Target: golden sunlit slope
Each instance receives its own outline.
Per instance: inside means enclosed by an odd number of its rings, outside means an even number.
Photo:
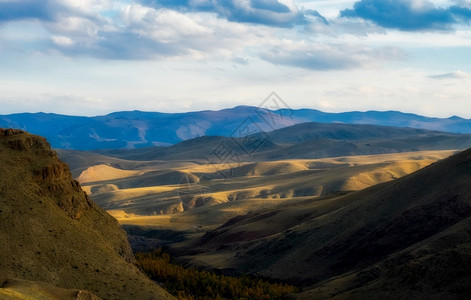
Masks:
[[[8,130],[0,129],[0,282],[14,278],[47,283],[63,289],[76,289],[87,290],[104,299],[164,299],[171,298],[161,287],[147,279],[133,264],[134,258],[124,232],[119,226],[116,220],[90,201],[77,182],[73,180],[67,165],[59,160],[44,138],[34,136],[18,130]]]
[[[98,181],[104,181],[135,176],[143,174],[143,172],[137,171],[124,170],[101,164],[102,165],[97,165],[90,167],[83,171],[77,179],[80,183],[84,183]]]
[[[97,300],[101,299],[87,291],[81,290],[71,290],[58,288],[41,282],[35,282],[15,279],[17,280],[6,280],[0,287],[0,299],[5,300],[34,300],[38,299],[43,300]]]
[[[69,150],[65,150],[57,149],[56,151],[61,159],[67,163],[70,169],[72,174],[75,178],[79,176],[83,171],[91,166],[100,165],[118,166],[125,169],[131,169],[136,167],[135,162],[101,155],[96,153],[79,151]]]
[[[84,188],[100,206],[110,211],[120,220],[129,224],[132,218],[142,216],[151,216],[188,211],[205,206],[216,206],[231,202],[231,209],[227,210],[228,205],[221,206],[221,214],[232,216],[239,205],[241,213],[247,210],[248,201],[264,202],[262,207],[278,204],[280,200],[301,199],[314,196],[321,196],[341,191],[351,191],[358,190],[403,176],[424,167],[437,160],[452,155],[455,151],[425,151],[421,152],[368,156],[343,157],[309,160],[288,160],[250,163],[246,162],[235,168],[227,170],[230,166],[222,164],[210,165],[177,162],[173,167],[169,161],[165,165],[154,165],[141,175],[123,170],[117,170],[111,167],[95,166],[85,170],[82,175],[98,167],[111,173],[98,177],[96,182],[84,182]],[[224,180],[217,177],[218,172],[226,172],[232,175]],[[106,180],[116,173],[130,176],[126,177]],[[218,207],[212,208],[217,211]]]
[[[440,159],[452,155],[456,151],[423,151],[407,153],[343,157],[309,160],[288,160],[264,162],[245,162],[231,170],[232,177],[222,180],[214,175],[221,171],[227,172],[228,164],[204,164],[193,162],[134,162],[147,170],[145,174],[112,180],[86,183],[84,188],[91,196],[93,200],[119,220],[129,233],[132,225],[141,227],[136,237],[131,239],[133,247],[141,245],[135,249],[150,249],[147,244],[156,246],[171,243],[183,236],[189,240],[199,237],[207,231],[214,229],[233,217],[263,209],[268,209],[283,203],[296,203],[314,196],[321,197],[334,193],[358,190],[379,183],[395,179],[426,166]],[[176,239],[170,236],[163,241],[159,235],[163,232],[167,236],[167,232],[173,232]],[[147,238],[142,240],[143,229]]]
[[[345,196],[307,200],[233,218],[217,229],[204,235],[199,242],[186,250],[185,262],[292,281],[305,286],[316,284],[303,295],[304,299],[324,299],[336,296],[340,299],[369,299],[405,297],[420,299],[430,298],[443,299],[467,299],[471,294],[471,187],[471,150],[467,150],[396,180],[380,184]]]

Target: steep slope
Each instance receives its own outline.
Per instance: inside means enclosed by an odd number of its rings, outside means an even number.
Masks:
[[[457,298],[471,295],[471,225],[471,150],[467,150],[416,172],[391,182],[385,183],[345,196],[306,201],[262,212],[234,218],[219,228],[206,234],[199,242],[199,248],[188,250],[187,262],[247,272],[268,277],[289,280],[306,285],[320,283],[305,295],[306,299],[356,296],[360,299],[375,297],[391,297],[395,295],[412,295],[416,297]]]
[[[185,140],[207,135],[216,136],[233,136],[235,132],[249,123],[262,130],[268,131],[306,122],[361,124],[365,124],[420,128],[460,133],[471,133],[471,120],[457,117],[445,118],[433,118],[393,111],[380,112],[376,111],[336,113],[327,113],[311,109],[292,110],[288,109],[270,110],[247,106],[240,106],[216,111],[200,111],[184,113],[166,113],[133,111],[112,113],[104,116],[90,117],[82,117],[40,113],[31,114],[27,113],[0,116],[0,127],[20,128],[48,138],[54,148],[83,150],[125,148],[135,148],[174,144]]]
[[[19,130],[0,129],[0,241],[0,282],[13,278],[42,282],[66,289],[76,289],[87,290],[104,299],[167,299],[167,294],[160,287],[146,278],[133,264],[134,259],[124,231],[119,228],[117,221],[90,201],[77,182],[73,180],[67,165],[59,160],[44,138],[34,136]]]

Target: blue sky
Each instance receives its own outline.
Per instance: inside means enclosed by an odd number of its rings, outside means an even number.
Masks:
[[[324,0],[320,1],[258,0],[128,0],[117,1],[98,0],[0,0],[0,114],[41,111],[77,115],[98,115],[121,110],[137,110],[175,112],[232,107],[238,105],[258,105],[271,91],[276,91],[291,108],[307,107],[334,112],[356,110],[398,110],[432,116],[446,117],[454,115],[471,118],[471,1],[465,0]]]

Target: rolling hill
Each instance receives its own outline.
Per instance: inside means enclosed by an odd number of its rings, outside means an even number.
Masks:
[[[134,257],[124,232],[114,218],[93,203],[81,188],[78,182],[73,179],[66,164],[60,161],[45,139],[19,130],[0,129],[0,299],[19,299],[44,296],[40,299],[69,299],[95,299],[93,295],[106,299],[168,299],[172,298],[158,285],[142,274],[134,264]]]
[[[299,201],[233,218],[215,230],[208,232],[189,248],[180,248],[181,260],[189,264],[221,269],[230,272],[253,274],[270,278],[286,280],[309,287],[300,297],[304,299],[339,299],[394,298],[467,299],[471,294],[471,229],[471,150],[467,150],[398,179],[374,186],[352,194]]]
[[[167,147],[154,147],[138,149],[98,150],[97,154],[128,160],[180,160],[185,161],[194,160],[203,161],[209,163],[280,160],[285,159],[310,159],[358,155],[367,155],[430,150],[440,150],[465,149],[471,146],[471,135],[451,133],[418,129],[371,125],[332,124],[316,123],[303,123],[264,133],[258,133],[239,138],[234,138],[215,136],[208,136],[195,138]],[[218,153],[222,152],[231,153],[229,158]]]
[[[71,116],[42,113],[25,113],[0,116],[0,127],[11,128],[19,128],[46,137],[51,143],[53,148],[83,150],[129,148],[137,148],[153,146],[166,146],[197,137],[204,136],[238,136],[247,125],[252,128],[243,135],[250,134],[260,130],[266,132],[306,122],[358,124],[366,124],[417,128],[459,133],[471,133],[471,120],[456,117],[444,118],[433,118],[393,111],[381,112],[373,111],[361,112],[327,113],[311,109],[302,109],[296,110],[286,109],[272,110],[247,106],[239,106],[233,108],[216,111],[200,111],[184,113],[167,113],[134,111],[113,113],[103,116],[89,117]]]
[[[439,160],[454,154],[455,150],[427,151],[361,156],[354,156],[318,159],[296,159],[260,162],[245,162],[228,169],[228,164],[212,164],[178,161],[127,161],[127,166],[132,166],[131,171],[101,164],[86,168],[81,174],[89,175],[89,169],[100,176],[89,182],[90,177],[76,175],[80,179],[84,179],[82,187],[96,203],[105,209],[129,230],[130,226],[145,226],[158,239],[157,232],[173,232],[178,240],[185,236],[191,239],[217,227],[233,217],[258,210],[271,208],[282,203],[295,203],[311,198],[359,190],[404,176]],[[146,238],[135,237],[139,244],[144,245],[150,234],[145,233]],[[222,181],[217,172],[222,172],[232,175]],[[116,178],[116,173],[127,177]],[[139,232],[147,231],[140,227]],[[149,249],[140,246],[136,249]]]

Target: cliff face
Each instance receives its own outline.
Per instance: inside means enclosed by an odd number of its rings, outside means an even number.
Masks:
[[[88,197],[82,190],[78,182],[73,179],[67,165],[58,159],[56,152],[51,150],[49,145],[45,138],[29,135],[22,131],[10,129],[0,129],[0,137],[5,140],[4,145],[11,149],[20,156],[25,156],[25,163],[29,163],[29,168],[33,176],[33,180],[40,188],[39,194],[55,200],[57,205],[67,213],[72,219],[79,219],[87,209],[92,208],[93,204]]]
[[[14,278],[48,283],[62,288],[88,290],[104,299],[153,299],[166,298],[167,294],[158,286],[146,278],[133,264],[133,255],[124,233],[115,219],[108,215],[105,211],[93,204],[77,182],[73,179],[66,164],[60,161],[45,139],[19,130],[0,129],[0,285],[4,280]]]

